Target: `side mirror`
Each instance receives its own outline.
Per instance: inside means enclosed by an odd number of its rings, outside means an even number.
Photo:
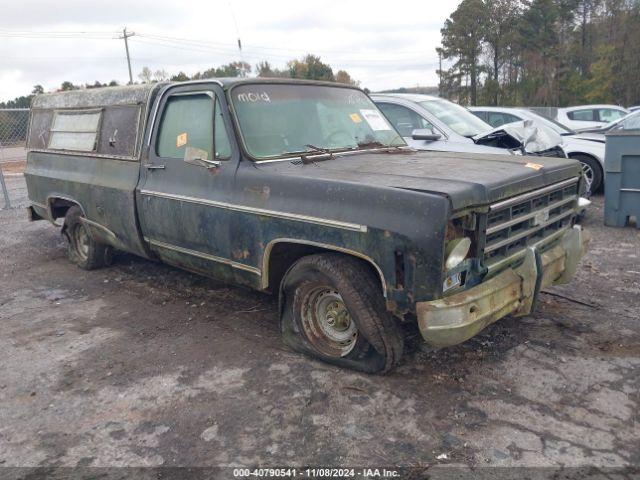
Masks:
[[[202,167],[209,168],[216,168],[220,166],[222,162],[215,160],[208,160],[208,151],[192,147],[185,147],[184,162],[190,164]]]
[[[412,139],[416,140],[435,141],[441,139],[442,135],[435,133],[428,129],[414,129],[412,132]]]

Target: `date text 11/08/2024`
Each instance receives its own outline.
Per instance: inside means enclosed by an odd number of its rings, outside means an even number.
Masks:
[[[290,468],[257,468],[253,469],[245,468],[237,468],[233,470],[233,478],[248,478],[252,477],[265,478],[294,478],[298,477],[305,478],[397,478],[401,475],[398,470],[382,468],[326,468],[321,467],[317,468],[306,468],[302,469]]]

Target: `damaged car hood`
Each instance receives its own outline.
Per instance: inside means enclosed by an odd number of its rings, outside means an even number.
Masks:
[[[366,185],[410,190],[447,196],[455,210],[477,205],[485,205],[579,175],[581,170],[578,162],[566,158],[548,157],[536,157],[466,153],[418,151],[406,149],[393,151],[352,153],[347,155],[335,155],[331,158],[305,165],[298,161],[285,161],[261,164],[259,168],[286,175]]]
[[[562,137],[556,132],[550,128],[540,125],[535,125],[533,121],[528,120],[506,124],[482,134],[477,135],[472,138],[475,143],[482,145],[488,145],[492,146],[505,145],[501,148],[508,148],[513,149],[522,148],[525,153],[536,153],[551,149],[562,144]]]

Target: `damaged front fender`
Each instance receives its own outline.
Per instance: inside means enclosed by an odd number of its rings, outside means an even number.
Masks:
[[[524,153],[538,153],[558,147],[562,144],[562,137],[557,133],[551,129],[541,125],[534,125],[533,121],[529,120],[510,123],[503,125],[485,133],[474,136],[473,140],[476,144],[511,149],[522,149]]]

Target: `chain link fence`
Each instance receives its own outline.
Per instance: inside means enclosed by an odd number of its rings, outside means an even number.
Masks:
[[[22,173],[26,165],[26,140],[29,116],[29,109],[0,109],[0,206],[6,209],[26,204],[26,189]]]

